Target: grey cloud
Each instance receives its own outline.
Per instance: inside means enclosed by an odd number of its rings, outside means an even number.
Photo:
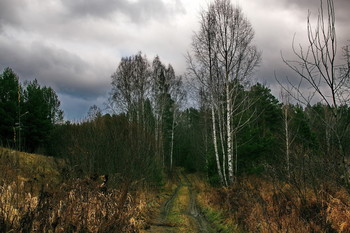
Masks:
[[[178,13],[185,13],[184,8],[179,0],[174,0],[174,4],[169,4],[165,3],[161,0],[139,0],[135,2],[130,2],[127,0],[77,0],[73,1],[69,0],[62,0],[63,4],[69,11],[73,16],[90,16],[94,17],[105,18],[110,16],[115,13],[119,14],[123,14],[130,18],[133,22],[140,23],[147,21],[151,19],[167,19],[171,16]]]
[[[256,27],[262,27],[265,29],[263,33],[261,30],[259,32],[264,34],[256,35],[259,37],[257,41],[263,50],[263,62],[256,75],[259,81],[265,82],[279,88],[274,76],[274,72],[276,72],[277,77],[282,83],[286,84],[286,76],[293,82],[298,80],[298,76],[283,63],[280,54],[281,49],[285,59],[294,60],[295,56],[292,51],[293,32],[297,34],[294,42],[298,49],[299,42],[305,49],[307,46],[307,35],[304,31],[300,31],[306,29],[306,20],[309,9],[313,17],[318,16],[318,9],[320,5],[320,0],[310,0],[306,1],[302,0],[281,0],[283,1],[270,0],[268,2],[269,6],[264,6],[270,8],[274,5],[279,9],[285,9],[293,13],[296,18],[299,22],[303,22],[303,28],[298,28],[294,31],[287,32],[288,25],[284,25],[285,28],[279,28],[277,37],[272,38],[277,32],[275,27],[281,24],[272,25],[268,28],[264,28],[264,22],[257,23]],[[342,46],[350,43],[350,29],[348,26],[349,20],[350,0],[334,0],[336,19],[336,25],[338,44],[338,53],[340,56]],[[312,26],[316,26],[316,22],[312,22]],[[326,0],[323,0],[325,5]]]
[[[301,0],[282,0],[277,2],[279,3],[277,4],[281,4],[287,7],[293,7],[302,9],[307,11],[309,9],[311,10],[318,6],[320,2],[319,0],[307,0],[309,1]]]
[[[307,0],[309,1],[301,0],[280,0],[278,2],[287,6],[293,6],[298,7],[304,9],[317,9],[320,5],[321,0]],[[336,8],[348,7],[350,6],[350,2],[347,0],[333,0],[334,4]],[[322,0],[324,6],[326,6],[326,0]]]
[[[20,10],[24,9],[28,3],[24,0],[1,0],[0,3],[0,30],[5,24],[15,25],[20,23],[19,17],[20,13]]]
[[[116,11],[126,8],[128,6],[128,2],[124,0],[77,0],[73,1],[69,0],[63,0],[62,2],[67,9],[74,15],[81,15],[101,17],[105,17],[115,12]]]
[[[181,2],[177,1],[175,1],[176,5],[173,7],[166,4],[160,0],[142,0],[135,3],[133,3],[131,9],[130,13],[131,18],[137,22],[141,22],[150,18],[153,18],[161,20],[165,20],[169,19],[169,17],[177,13],[185,13],[184,7],[182,6]]]
[[[58,92],[68,95],[75,96],[86,99],[92,99],[104,94],[110,82],[109,77],[106,72],[98,67],[91,68],[91,64],[86,62],[76,55],[62,49],[47,46],[38,42],[33,43],[29,46],[13,46],[13,44],[7,43],[1,43],[0,39],[0,50],[7,56],[0,56],[0,68],[10,66],[17,72],[22,80],[36,78],[41,84],[51,86]],[[100,75],[105,77],[105,79],[95,79]]]
[[[129,55],[141,50],[151,59],[157,54],[165,61],[171,63],[176,69],[177,75],[187,70],[183,55],[190,46],[192,32],[197,30],[198,13],[195,15],[185,14],[185,7],[190,1],[182,0],[183,4],[178,0],[53,0],[49,1],[35,0],[0,0],[0,70],[9,65],[20,75],[21,80],[37,78],[41,84],[52,86],[60,96],[62,104],[69,114],[68,118],[78,118],[81,113],[85,114],[89,107],[99,99],[106,98],[106,93],[110,88],[110,76],[115,70],[120,56]],[[293,34],[297,33],[296,43],[303,42],[306,37],[303,31],[306,26],[306,20],[308,8],[316,16],[319,5],[319,0],[253,0],[248,2],[257,7],[252,11],[248,7],[247,16],[252,21],[256,34],[256,44],[263,52],[263,61],[255,76],[260,81],[279,89],[274,77],[274,70],[279,78],[283,79],[287,76],[291,79],[296,78],[295,74],[287,68],[280,58],[281,49],[286,58],[292,59],[291,48]],[[350,39],[349,14],[350,0],[334,0],[336,9],[339,52],[342,42]],[[202,0],[196,2],[205,5]],[[178,27],[176,19],[181,22]],[[38,41],[33,44],[27,41]],[[6,26],[1,30],[1,24]],[[192,12],[190,6],[187,11]],[[18,37],[18,41],[13,40]]]
[[[320,6],[320,0],[307,0],[309,1],[301,0],[283,0],[278,3],[283,5],[288,8],[292,7],[297,9],[300,11],[305,13],[305,18],[307,15],[308,9],[312,15],[317,16],[318,14],[318,10]],[[344,23],[348,23],[349,18],[348,18],[350,7],[350,1],[348,0],[333,0],[336,15],[336,19],[338,23],[342,24]],[[326,0],[322,0],[323,4],[323,7],[325,11],[327,10],[326,5]]]
[[[304,20],[306,26],[306,19],[309,11],[311,15],[311,22],[313,26],[316,26],[316,21],[319,11],[321,0],[306,0],[308,1],[302,0],[266,0],[268,1],[264,4],[270,7],[270,9],[275,9],[276,7],[280,9],[287,10],[294,13],[300,20]],[[335,11],[336,17],[336,28],[340,31],[345,34],[350,34],[350,29],[348,26],[349,20],[350,0],[333,0],[334,4]],[[326,0],[322,0],[324,11],[326,14],[327,10]]]

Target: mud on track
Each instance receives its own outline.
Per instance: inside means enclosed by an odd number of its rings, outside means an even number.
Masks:
[[[161,232],[184,232],[189,233],[194,232],[206,233],[217,232],[212,229],[210,222],[208,222],[197,204],[196,197],[196,192],[193,187],[190,181],[182,169],[177,169],[174,171],[176,179],[176,188],[167,200],[163,204],[160,209],[160,213],[158,217],[152,222],[150,228],[146,232],[160,233]]]
[[[195,191],[191,183],[185,174],[182,174],[182,175],[185,179],[187,183],[187,186],[189,190],[190,199],[189,208],[189,214],[192,218],[196,225],[197,232],[201,232],[206,233],[216,232],[211,228],[210,224],[205,217],[201,211],[197,204]]]

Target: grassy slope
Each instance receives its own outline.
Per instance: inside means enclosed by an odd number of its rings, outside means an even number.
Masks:
[[[108,189],[108,193],[101,192],[99,188],[100,183],[87,177],[78,179],[62,177],[67,174],[60,173],[63,169],[67,169],[67,165],[61,160],[41,155],[25,153],[3,148],[0,148],[0,232],[32,232],[34,228],[39,232],[136,232],[144,227],[144,218],[147,214],[146,202],[148,194],[141,191],[130,191],[123,187],[119,189]]]
[[[0,147],[0,181],[7,183],[14,182],[22,181],[36,184],[36,186],[45,185],[47,184],[52,185],[56,185],[61,182],[60,169],[64,166],[64,162],[61,160],[46,156],[21,152],[16,151]]]

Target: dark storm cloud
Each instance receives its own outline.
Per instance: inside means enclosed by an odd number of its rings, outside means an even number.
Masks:
[[[35,78],[43,85],[48,85],[53,87],[57,92],[86,99],[92,99],[99,95],[103,95],[109,83],[108,76],[106,81],[95,79],[100,74],[106,73],[98,69],[99,67],[93,67],[76,55],[65,50],[47,46],[47,45],[37,42],[32,43],[28,46],[10,46],[9,42],[4,40],[0,40],[0,51],[7,56],[0,56],[0,70],[8,66],[14,69],[19,75],[22,80],[31,80]]]
[[[199,12],[201,8],[205,9],[209,0],[66,0],[0,0],[0,69],[10,65],[20,76],[21,80],[37,78],[41,84],[53,87],[59,95],[68,119],[77,118],[85,114],[89,106],[97,103],[101,108],[106,98],[106,94],[110,89],[110,76],[115,71],[121,56],[128,56],[141,50],[151,59],[158,54],[165,63],[170,63],[175,67],[177,75],[186,72],[186,62],[183,56],[190,48],[192,33],[198,30]],[[251,22],[256,33],[254,42],[263,53],[262,63],[255,75],[258,80],[276,89],[280,89],[275,81],[274,72],[282,79],[287,76],[292,79],[297,77],[283,63],[280,54],[281,50],[287,59],[293,59],[292,46],[293,35],[296,34],[295,43],[305,45],[306,35],[306,18],[309,10],[316,17],[320,0],[258,0],[240,1],[230,0],[242,5],[243,12]],[[337,24],[338,55],[343,44],[350,39],[349,14],[350,0],[334,0]]]
[[[185,14],[184,8],[180,0],[76,0],[52,0],[48,1],[34,0],[0,0],[0,72],[7,66],[11,67],[19,74],[21,81],[37,79],[40,84],[53,87],[58,94],[68,102],[61,104],[69,110],[80,109],[76,106],[85,106],[103,102],[106,98],[106,93],[110,88],[110,76],[114,71],[122,51],[126,51],[129,56],[131,51],[144,49],[146,43],[137,39],[153,34],[159,34],[158,29],[154,26],[166,22],[180,14]],[[147,35],[140,35],[148,31]],[[158,48],[160,53],[162,48]]]
[[[127,0],[74,0],[76,1],[68,0],[63,0],[63,4],[68,10],[72,16],[89,16],[102,18],[106,18],[116,13],[125,15],[130,18],[133,22],[139,23],[147,21],[150,19],[168,19],[168,17],[173,15],[177,13],[184,13],[184,8],[179,0],[174,1],[175,5],[170,5],[166,3],[161,0],[139,0],[135,2],[133,1],[131,2]]]

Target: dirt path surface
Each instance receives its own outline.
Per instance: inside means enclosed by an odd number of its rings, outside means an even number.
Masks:
[[[193,187],[190,181],[182,169],[178,169],[174,175],[176,176],[176,187],[173,191],[169,198],[165,201],[161,207],[160,212],[156,219],[150,224],[150,228],[145,232],[159,233],[164,232],[168,232],[201,233],[206,233],[217,232],[212,229],[210,222],[208,222],[197,204],[196,197],[196,191]]]

